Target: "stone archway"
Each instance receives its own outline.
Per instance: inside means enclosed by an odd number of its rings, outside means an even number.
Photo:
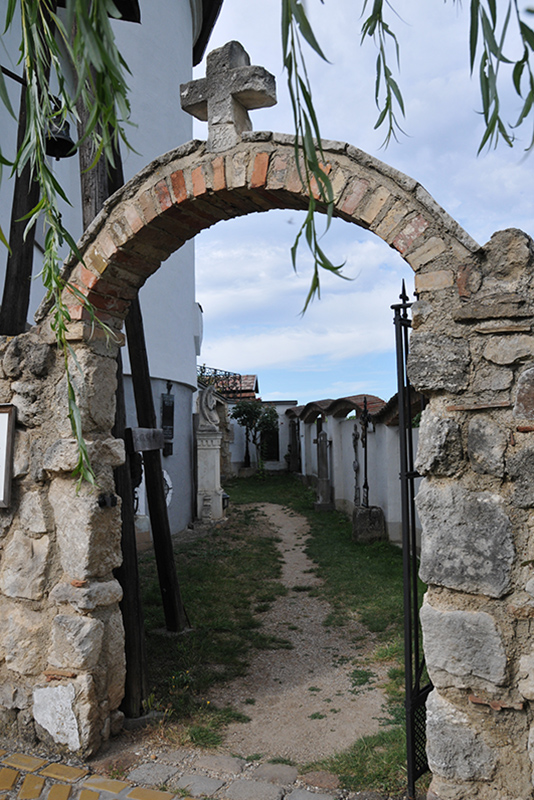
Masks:
[[[433,798],[533,797],[528,748],[534,751],[529,700],[534,700],[534,648],[528,629],[534,613],[533,547],[528,538],[534,518],[534,342],[531,313],[533,245],[522,231],[502,231],[481,249],[417,182],[345,143],[325,142],[325,156],[334,191],[336,216],[371,230],[399,252],[414,270],[417,293],[410,370],[414,386],[431,398],[421,429],[419,469],[427,477],[418,502],[423,525],[422,574],[430,586],[423,612],[426,656],[436,690],[429,703],[429,754],[434,775]],[[116,508],[98,506],[97,496],[84,486],[78,494],[70,473],[77,459],[67,417],[61,360],[55,356],[47,309],[43,307],[36,330],[0,345],[4,376],[0,381],[0,400],[17,405],[21,427],[17,435],[13,507],[0,513],[4,550],[0,566],[1,706],[6,720],[31,727],[74,750],[93,752],[116,724],[125,674],[118,586],[111,573],[119,561],[120,516]],[[187,240],[220,220],[276,208],[306,208],[306,200],[294,162],[293,137],[259,132],[245,134],[236,145],[218,154],[208,151],[204,142],[193,141],[157,159],[109,200],[80,243],[84,264],[70,263],[70,279],[93,304],[102,320],[119,332],[131,301],[158,265]],[[72,294],[65,293],[72,319],[68,337],[83,369],[83,378],[75,371],[84,431],[103,494],[113,492],[112,468],[122,460],[122,444],[112,439],[117,341],[108,344]]]

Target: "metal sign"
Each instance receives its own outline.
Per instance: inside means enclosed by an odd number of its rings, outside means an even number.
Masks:
[[[0,405],[0,508],[5,508],[10,506],[13,467],[14,438],[15,432],[16,409],[15,405]]]

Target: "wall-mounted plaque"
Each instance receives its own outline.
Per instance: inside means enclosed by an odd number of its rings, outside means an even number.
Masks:
[[[14,439],[15,431],[16,409],[15,405],[0,404],[0,508],[5,508],[10,505],[13,465]]]

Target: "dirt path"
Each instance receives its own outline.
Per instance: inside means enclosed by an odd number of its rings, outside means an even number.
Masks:
[[[211,691],[210,699],[220,705],[231,704],[251,718],[250,723],[230,725],[223,744],[227,751],[246,758],[259,753],[265,758],[282,757],[301,763],[313,761],[348,747],[358,738],[378,731],[384,694],[375,686],[385,668],[366,664],[365,659],[375,644],[360,623],[352,622],[342,627],[326,627],[323,623],[330,610],[329,604],[294,587],[311,586],[321,582],[313,573],[313,565],[304,552],[308,530],[306,519],[273,503],[256,506],[266,518],[268,535],[275,535],[284,560],[282,582],[289,590],[287,596],[277,599],[262,617],[265,630],[290,641],[294,648],[260,651],[252,659],[248,675]],[[355,678],[365,679],[364,670],[374,673],[362,686],[352,677],[355,670],[361,670]]]

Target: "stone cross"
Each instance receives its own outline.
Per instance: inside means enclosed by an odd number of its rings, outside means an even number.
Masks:
[[[208,54],[207,59],[206,77],[183,84],[180,88],[181,104],[184,111],[203,121],[208,121],[208,133],[207,148],[211,151],[222,151],[234,146],[240,141],[242,132],[252,130],[252,125],[247,111],[263,107],[269,107],[276,104],[276,86],[274,76],[262,67],[250,65],[250,57],[238,41],[232,41]]]

